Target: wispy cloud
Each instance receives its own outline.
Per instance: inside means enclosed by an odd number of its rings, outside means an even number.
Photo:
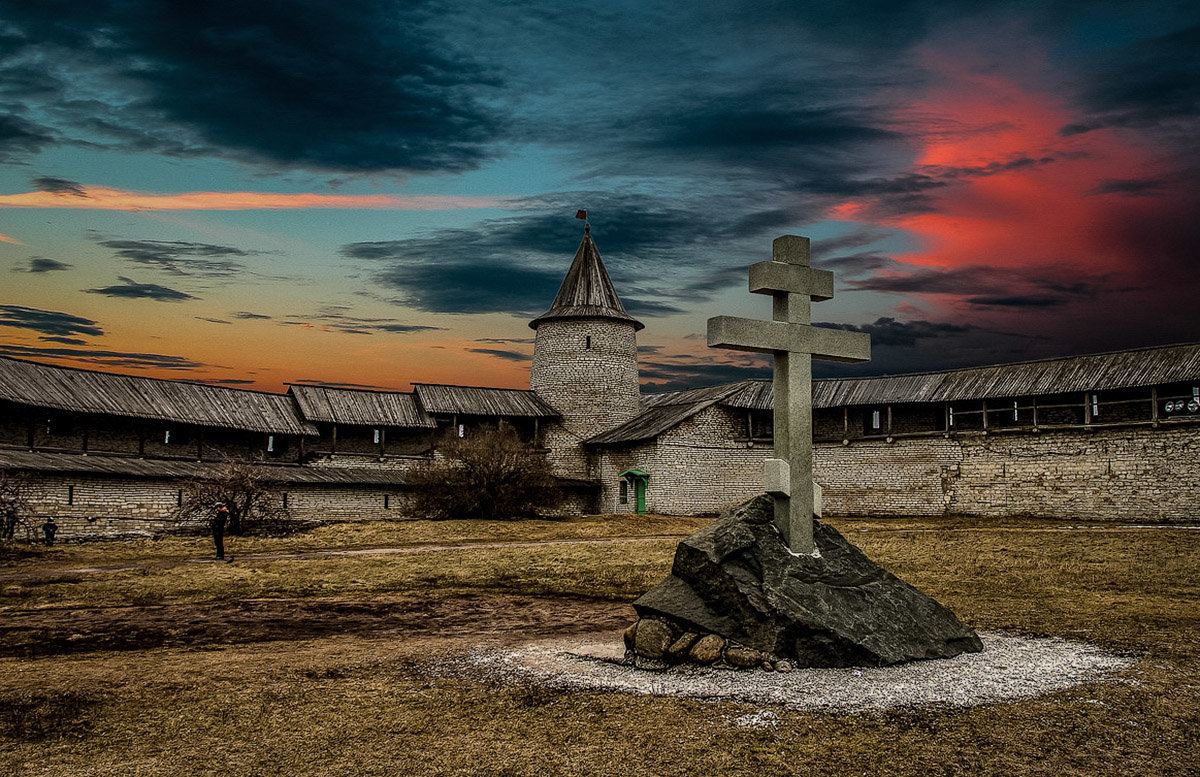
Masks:
[[[97,336],[103,335],[104,331],[98,323],[90,319],[65,313],[14,305],[0,305],[0,326],[19,328],[33,330],[43,335],[59,337],[76,335]]]
[[[160,301],[177,302],[199,298],[184,292],[156,284],[143,284],[126,277],[118,277],[122,284],[84,290],[85,292],[113,297],[134,299],[139,298]]]
[[[65,360],[85,363],[89,365],[101,365],[125,368],[149,368],[175,370],[191,370],[207,366],[203,363],[176,356],[148,353],[42,347],[35,347],[5,344],[0,343],[0,353],[8,356],[39,359]]]
[[[68,270],[72,268],[72,264],[46,257],[38,256],[34,256],[30,258],[27,266],[14,268],[13,272],[23,272],[37,274],[51,272]]]
[[[264,252],[239,249],[234,247],[182,241],[132,240],[114,240],[100,241],[100,245],[114,250],[115,255],[132,263],[153,266],[175,276],[200,276],[214,278],[227,277],[239,274],[246,269],[244,265],[234,259],[260,255]]]
[[[425,331],[439,331],[443,327],[407,323],[394,318],[370,318],[358,317],[339,312],[338,307],[304,316],[291,316],[279,323],[286,326],[292,326],[346,334],[369,335],[382,334],[408,334]]]
[[[127,211],[177,211],[200,210],[223,211],[260,210],[343,209],[430,211],[512,207],[511,200],[501,197],[446,195],[399,195],[385,194],[345,195],[306,193],[238,192],[204,191],[173,193],[140,192],[97,186],[74,185],[72,189],[52,191],[46,190],[0,195],[0,207],[19,208],[88,209]]]

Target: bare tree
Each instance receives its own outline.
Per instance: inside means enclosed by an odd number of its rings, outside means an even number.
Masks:
[[[19,537],[27,541],[32,541],[40,524],[36,512],[30,502],[30,492],[28,480],[23,474],[0,470],[0,541],[7,542],[13,541]]]
[[[228,531],[232,534],[243,534],[253,531],[275,534],[289,533],[295,529],[295,523],[291,514],[271,487],[268,468],[250,461],[227,457],[203,474],[183,483],[181,503],[176,510],[176,517],[182,523],[203,525],[214,513],[217,503],[224,503],[229,512]]]
[[[511,519],[551,509],[562,500],[556,479],[550,472],[543,452],[522,440],[510,425],[502,423],[496,427],[482,427],[461,438],[449,432],[436,447],[441,456],[412,472],[407,481],[414,489],[414,509],[422,516],[439,519],[460,518]]]

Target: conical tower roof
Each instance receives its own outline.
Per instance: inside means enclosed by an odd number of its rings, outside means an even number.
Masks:
[[[588,229],[550,309],[529,323],[530,327],[536,329],[539,323],[550,319],[567,318],[607,318],[631,322],[637,331],[644,328],[643,324],[630,316],[625,310],[615,290]]]

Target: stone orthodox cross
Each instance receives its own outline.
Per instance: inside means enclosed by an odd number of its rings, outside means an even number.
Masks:
[[[756,263],[749,267],[749,291],[773,296],[773,321],[764,321],[719,315],[708,320],[708,346],[773,354],[774,366],[774,457],[766,461],[766,489],[775,499],[775,522],[793,553],[816,554],[813,533],[814,484],[812,478],[812,412],[811,357],[851,362],[870,359],[870,339],[868,334],[811,326],[810,303],[833,297],[833,273],[809,268],[809,238],[787,235],[773,241],[773,261]]]

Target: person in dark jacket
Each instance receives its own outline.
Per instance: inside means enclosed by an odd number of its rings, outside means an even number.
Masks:
[[[53,546],[58,527],[55,521],[55,518],[51,516],[47,518],[46,522],[42,526],[45,543],[48,546]]]
[[[216,558],[219,560],[224,560],[224,534],[229,514],[228,508],[223,503],[217,502],[214,515],[209,520],[209,524],[212,534],[216,552]]]
[[[5,498],[3,506],[3,530],[2,538],[5,540],[13,540],[14,533],[18,518],[18,508],[15,497],[10,496]]]

